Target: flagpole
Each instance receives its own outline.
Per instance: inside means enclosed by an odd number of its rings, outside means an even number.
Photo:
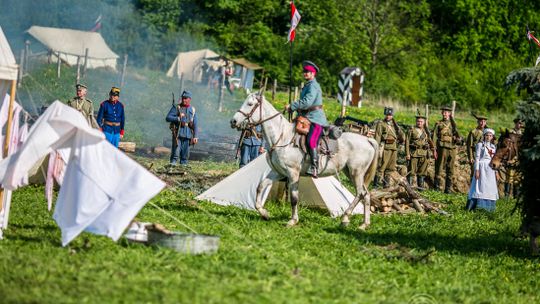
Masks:
[[[293,41],[291,41],[290,44],[290,53],[289,72],[289,107],[292,103],[292,89],[293,85],[292,74],[293,56]],[[292,121],[292,113],[289,113],[289,121]]]

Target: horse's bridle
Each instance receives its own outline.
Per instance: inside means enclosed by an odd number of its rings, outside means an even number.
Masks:
[[[260,120],[256,122],[252,122],[252,117],[258,107],[259,109],[259,117],[262,118],[262,103],[263,99],[261,94],[256,94],[257,104],[253,107],[249,113],[246,113],[238,109],[237,112],[245,116],[248,122],[245,129],[250,129],[254,130],[256,126],[257,126],[278,116],[283,113],[278,112],[270,117],[264,119],[260,119]],[[283,145],[278,145],[281,140],[283,136],[283,133],[281,133],[277,141],[271,146],[269,150],[270,154],[277,148],[281,147],[285,147],[289,145],[294,141],[294,136],[290,143]]]
[[[248,114],[240,110],[240,109],[236,112],[240,113],[245,116],[248,122],[246,128],[252,129],[257,126],[276,117],[282,113],[278,112],[275,114],[267,118],[263,119],[262,118],[262,95],[258,94],[257,93],[255,99],[256,97],[257,102],[255,106],[254,106]],[[252,121],[252,117],[258,107],[259,109],[259,114],[260,120],[256,122]]]

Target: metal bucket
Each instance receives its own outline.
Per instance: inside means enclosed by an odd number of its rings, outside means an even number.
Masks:
[[[177,232],[165,233],[153,230],[148,230],[148,244],[153,245],[168,247],[182,253],[195,254],[214,253],[218,250],[220,237],[218,236],[205,235]]]

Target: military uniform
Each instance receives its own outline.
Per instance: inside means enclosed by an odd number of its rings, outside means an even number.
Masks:
[[[474,167],[474,163],[476,156],[475,150],[476,148],[476,144],[482,141],[483,137],[483,132],[484,128],[479,128],[477,127],[469,132],[466,142],[467,156],[471,170],[471,179],[475,172]]]
[[[442,183],[442,173],[444,170],[446,174],[445,191],[447,194],[451,189],[454,173],[454,166],[457,156],[457,145],[450,119],[446,120],[442,119],[435,124],[432,134],[432,141],[436,144],[437,154],[437,158],[435,164],[435,188],[438,189]],[[443,108],[443,111],[450,111],[450,108]]]
[[[512,195],[515,197],[519,194],[519,185],[518,185],[520,178],[519,173],[517,169],[518,163],[518,154],[513,159],[508,161],[505,170],[504,174],[500,174],[504,176],[504,193],[507,198]],[[514,127],[514,128],[510,130],[511,135],[515,133],[520,141],[522,134],[522,129]],[[522,122],[517,118],[513,120],[515,124]]]
[[[172,107],[169,111],[166,117],[166,122],[174,123],[177,127],[177,132],[175,140],[173,140],[173,146],[171,152],[170,164],[175,165],[180,156],[180,164],[187,165],[189,157],[190,144],[194,143],[192,140],[198,138],[198,120],[195,107],[190,104],[184,104],[182,103]],[[191,99],[192,94],[188,91],[183,91],[182,97]]]
[[[261,125],[257,125],[255,129],[256,134],[253,133],[253,130],[246,130],[242,132],[245,132],[244,137],[242,141],[240,151],[241,157],[240,164],[240,168],[244,166],[259,156],[260,152],[260,148],[263,146],[264,142]]]
[[[90,126],[94,128],[98,128],[97,122],[94,116],[94,111],[93,102],[89,99],[85,97],[81,97],[75,96],[67,102],[67,105],[81,112],[86,119]],[[88,88],[82,84],[77,84],[75,89],[79,90],[83,88],[86,89]]]
[[[403,134],[401,128],[395,126],[393,120],[381,120],[376,124],[375,131],[375,140],[381,145],[383,145],[383,150],[382,157],[377,173],[377,181],[373,184],[378,185],[378,179],[382,177],[384,186],[388,185],[388,179],[384,177],[386,172],[395,172],[397,163],[398,141],[402,140]],[[393,116],[393,109],[389,108],[385,108],[385,116],[388,113]]]
[[[311,122],[310,129],[306,137],[306,146],[311,160],[311,164],[306,173],[316,178],[318,174],[318,145],[323,131],[323,127],[328,126],[328,123],[323,109],[322,92],[321,88],[316,79],[315,76],[319,69],[312,61],[303,61],[303,67],[305,75],[309,75],[309,73],[313,73],[313,78],[307,81],[300,95],[300,99],[291,103],[289,110],[292,111],[298,111],[298,114],[305,117]]]
[[[118,147],[121,135],[123,138],[124,132],[125,116],[124,105],[119,101],[114,102],[109,99],[102,102],[99,109],[98,113],[97,122],[100,128],[104,133],[107,140],[116,147]],[[112,98],[112,96],[119,96],[120,90],[114,86],[109,94]]]
[[[427,170],[429,161],[428,157],[430,149],[435,149],[432,145],[430,147],[430,141],[427,133],[424,128],[420,128],[416,126],[411,128],[407,134],[405,144],[405,152],[407,157],[410,158],[408,163],[409,183],[411,184],[415,176],[417,177],[417,186],[423,189],[425,176],[427,175]]]

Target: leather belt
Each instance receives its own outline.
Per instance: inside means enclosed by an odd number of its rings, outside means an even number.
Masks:
[[[106,121],[104,122],[106,125],[113,126],[120,126],[120,122],[115,122]]]

